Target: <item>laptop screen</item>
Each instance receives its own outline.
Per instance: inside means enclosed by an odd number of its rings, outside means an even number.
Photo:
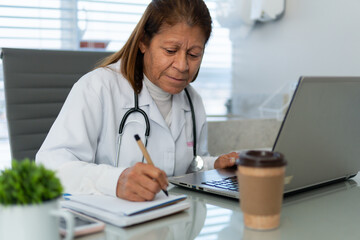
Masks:
[[[286,172],[286,176],[293,176],[292,181],[285,186],[285,192],[311,186],[317,184],[348,177],[357,173],[360,167],[360,77],[301,77],[297,88],[274,145],[273,150],[284,154],[288,163]]]

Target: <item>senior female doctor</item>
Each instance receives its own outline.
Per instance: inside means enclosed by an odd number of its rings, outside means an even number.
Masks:
[[[216,158],[207,156],[207,128],[205,111],[201,98],[189,84],[196,79],[204,53],[204,49],[211,33],[211,17],[203,0],[153,0],[148,7],[123,48],[109,57],[96,69],[83,76],[73,87],[36,157],[36,161],[56,170],[67,192],[72,193],[102,193],[133,201],[144,201],[153,199],[156,193],[168,186],[167,176],[180,175],[186,173],[194,157],[194,151],[205,159],[204,169],[229,167],[233,165],[237,153],[229,153]],[[134,137],[137,133],[144,141],[155,166],[151,166],[143,162],[143,158]],[[123,119],[122,128],[119,135],[119,126]]]

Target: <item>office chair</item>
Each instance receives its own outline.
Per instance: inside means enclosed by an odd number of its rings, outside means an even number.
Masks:
[[[26,158],[35,159],[35,155],[42,144],[48,132],[59,112],[70,90],[75,82],[83,75],[93,69],[100,60],[113,53],[105,52],[65,51],[3,48],[1,54],[3,62],[6,109],[11,154],[12,158],[20,161]]]

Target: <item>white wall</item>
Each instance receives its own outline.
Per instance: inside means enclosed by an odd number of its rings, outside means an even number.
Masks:
[[[274,119],[246,119],[242,120],[214,121],[208,123],[208,145],[209,153],[213,156],[217,156],[221,154],[239,150],[250,149],[268,148],[271,149],[277,136],[281,123],[281,122]]]
[[[353,75],[360,76],[360,0],[286,0],[285,15],[277,21],[260,24],[256,24],[247,37],[233,39],[233,88],[232,92],[233,100],[233,112],[245,117],[259,117],[258,105],[270,94],[285,84],[297,81],[299,76],[312,75]],[[238,29],[231,29],[231,34],[236,37]]]

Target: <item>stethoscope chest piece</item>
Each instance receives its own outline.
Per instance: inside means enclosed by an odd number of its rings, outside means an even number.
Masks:
[[[202,170],[204,167],[204,161],[200,156],[196,155],[193,159],[187,171],[187,173],[190,173]]]

